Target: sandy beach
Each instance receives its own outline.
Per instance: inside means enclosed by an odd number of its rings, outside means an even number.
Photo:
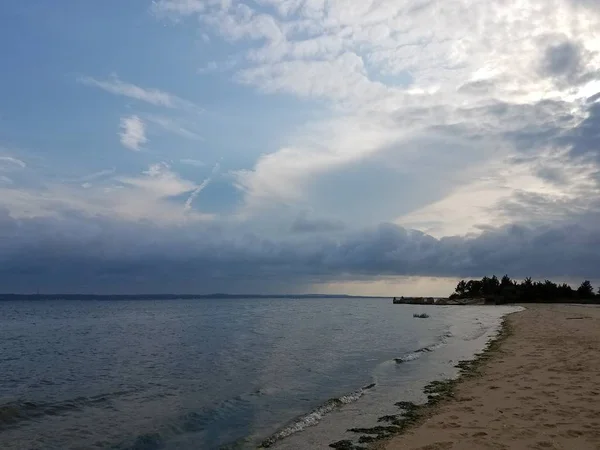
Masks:
[[[413,450],[533,449],[600,450],[600,307],[561,305],[528,305],[526,310],[512,315],[508,318],[512,333],[502,344],[499,351],[485,364],[481,376],[468,379],[458,385],[454,399],[438,407],[429,418],[406,433],[376,445],[377,450]]]

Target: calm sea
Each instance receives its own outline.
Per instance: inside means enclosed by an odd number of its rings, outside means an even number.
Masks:
[[[348,426],[372,426],[380,415],[394,412],[394,401],[419,399],[424,383],[455,374],[454,364],[482,348],[511,307],[443,307],[392,305],[391,299],[271,299],[133,301],[46,301],[0,302],[0,449],[120,449],[143,450],[254,448],[265,439],[282,449],[325,448],[333,441],[348,438]],[[427,312],[431,317],[423,319],[412,318],[414,312]]]

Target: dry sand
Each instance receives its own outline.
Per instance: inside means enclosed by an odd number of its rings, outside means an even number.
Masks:
[[[501,344],[501,349],[485,366],[481,377],[467,379],[457,387],[455,399],[439,407],[431,417],[405,434],[376,447],[380,449],[393,450],[531,449],[600,450],[600,307],[561,305],[530,305],[525,311],[511,315],[509,320],[513,333]]]

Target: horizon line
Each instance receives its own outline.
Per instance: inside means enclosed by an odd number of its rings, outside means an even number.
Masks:
[[[337,294],[323,294],[319,293],[309,294],[264,294],[232,293],[189,294],[163,293],[113,294],[75,293],[50,293],[46,294],[40,293],[0,293],[0,299],[7,297],[22,297],[41,298],[45,297],[54,298],[63,297],[68,298],[79,297],[102,298],[114,297],[127,298],[127,297],[134,298],[186,298],[190,299],[197,298],[241,297],[285,298],[304,297],[356,298],[387,298],[387,296],[367,295]]]

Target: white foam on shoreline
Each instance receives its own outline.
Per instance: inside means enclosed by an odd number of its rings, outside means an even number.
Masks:
[[[364,395],[366,391],[374,387],[373,383],[362,388],[345,395],[336,398],[330,399],[309,413],[296,419],[289,424],[266,439],[261,444],[261,448],[267,448],[279,441],[291,435],[299,432],[308,427],[317,425],[323,418],[327,414],[343,406],[354,402]]]

